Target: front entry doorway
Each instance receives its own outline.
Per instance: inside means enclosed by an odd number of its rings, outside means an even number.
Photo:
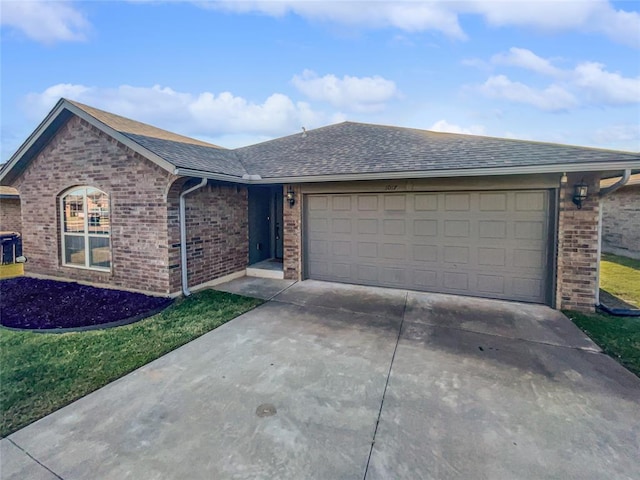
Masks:
[[[275,186],[249,186],[249,265],[272,259],[281,262],[283,255],[283,202],[282,185]]]

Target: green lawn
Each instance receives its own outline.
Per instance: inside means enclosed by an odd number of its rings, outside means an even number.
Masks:
[[[600,288],[634,306],[640,307],[640,260],[609,254],[603,254],[601,259],[600,268]]]
[[[640,317],[618,317],[600,313],[586,314],[575,312],[564,312],[567,316],[602,348],[604,352],[610,355],[631,371],[640,377]]]
[[[609,315],[603,313],[585,314],[574,312],[564,312],[606,352],[615,359],[640,377],[640,317],[621,317]],[[633,305],[640,306],[640,261],[615,255],[603,254],[601,259],[600,280],[600,287],[610,293]]]
[[[112,329],[60,334],[48,334],[12,331],[0,328],[0,404],[1,412],[0,435],[4,436],[54,411],[213,329],[260,304],[260,300],[209,290],[205,290],[177,302],[162,313],[133,324]]]

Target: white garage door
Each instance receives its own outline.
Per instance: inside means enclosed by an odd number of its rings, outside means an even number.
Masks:
[[[369,285],[397,287],[434,292],[450,293],[542,303],[546,302],[549,238],[549,192],[545,190],[530,191],[500,191],[478,192],[318,194],[305,196],[305,247],[306,277],[315,279]]]

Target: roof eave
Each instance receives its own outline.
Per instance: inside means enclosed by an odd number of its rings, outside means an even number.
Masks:
[[[260,184],[273,183],[304,183],[337,182],[372,180],[385,180],[415,178],[473,177],[481,176],[524,175],[557,173],[590,172],[600,172],[630,169],[640,169],[640,162],[636,160],[629,161],[570,164],[561,164],[545,166],[536,165],[511,167],[487,167],[460,169],[405,171],[320,175],[281,177],[269,177],[263,178],[259,181],[250,181],[245,183],[256,183]]]

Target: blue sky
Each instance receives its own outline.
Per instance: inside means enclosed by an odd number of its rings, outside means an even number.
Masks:
[[[475,0],[429,2],[263,1],[58,1],[0,0],[1,40],[1,161],[7,161],[61,96],[230,148],[346,120],[397,125],[424,129],[546,141],[634,151],[640,151],[640,2],[595,0],[552,1],[512,0],[507,2]]]

